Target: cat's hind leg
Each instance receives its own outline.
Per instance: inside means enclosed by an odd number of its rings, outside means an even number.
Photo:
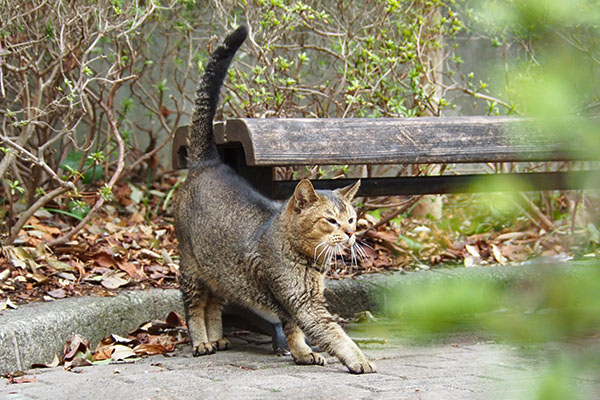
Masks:
[[[296,364],[303,365],[326,365],[326,360],[322,355],[313,351],[311,347],[307,345],[305,335],[295,322],[293,322],[285,318],[281,318],[285,335],[293,358]]]
[[[212,294],[209,294],[206,307],[206,325],[208,340],[216,350],[224,350],[230,348],[230,341],[223,337],[222,318],[222,309],[224,301],[220,298],[217,297]]]

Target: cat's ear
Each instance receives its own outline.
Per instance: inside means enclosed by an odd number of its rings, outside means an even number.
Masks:
[[[318,196],[311,182],[307,179],[302,179],[298,184],[295,189],[293,197],[295,209],[299,211],[313,204],[318,200]]]
[[[358,181],[351,185],[347,186],[343,188],[337,189],[333,192],[335,192],[340,196],[344,198],[348,201],[352,201],[354,198],[360,186],[361,182],[360,178]]]

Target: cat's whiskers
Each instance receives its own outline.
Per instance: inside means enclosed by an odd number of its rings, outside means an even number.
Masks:
[[[359,262],[359,258],[361,262],[362,261],[369,260],[369,258],[366,252],[363,247],[365,245],[371,248],[368,244],[360,243],[357,241],[351,246],[350,250],[352,262],[352,266],[357,268],[358,270]]]
[[[371,249],[372,250],[374,250],[374,248],[366,242],[363,242],[365,241],[359,243],[362,249],[362,247],[367,247]]]
[[[355,243],[350,247],[351,261],[351,269],[358,268],[358,262],[355,249],[356,243]]]
[[[315,266],[320,266],[320,269],[323,269],[327,261],[330,248],[329,244],[325,241],[324,241],[315,247],[315,254],[313,264]],[[323,247],[320,251],[318,250],[322,247]],[[319,251],[318,255],[317,251]]]
[[[327,270],[331,267],[332,261],[333,258],[335,254],[335,248],[328,244],[328,250],[325,257],[324,258],[323,262],[322,267],[323,270]]]
[[[348,267],[347,266],[344,259],[344,246],[340,243],[336,243],[336,248],[337,254],[339,254],[344,267]],[[337,260],[337,256],[336,254],[336,258]]]
[[[329,246],[327,242],[328,241],[323,241],[315,247],[314,255],[314,259],[313,264],[316,265],[317,265],[318,261],[326,250],[327,250]],[[323,250],[317,255],[317,252],[320,247],[323,247],[321,246],[325,246]]]
[[[353,247],[356,251],[356,252],[362,260],[366,260],[369,258],[366,252],[363,248],[363,244],[356,242]]]
[[[351,267],[351,272],[359,268],[359,262],[363,260],[368,260],[369,258],[366,252],[363,248],[366,244],[369,248],[368,244],[360,243],[356,241],[348,247],[341,242],[330,243],[327,241],[323,241],[316,246],[314,252],[314,265],[319,266],[321,270],[328,271],[337,261],[338,255],[340,258],[342,263],[345,268]],[[346,263],[345,258],[347,257],[346,249],[348,249],[350,258],[350,264]]]

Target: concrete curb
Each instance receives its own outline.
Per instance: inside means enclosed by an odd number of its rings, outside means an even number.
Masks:
[[[442,268],[413,272],[397,272],[358,276],[356,279],[348,279],[331,282],[332,293],[325,292],[330,303],[332,312],[345,316],[351,315],[358,311],[376,309],[386,304],[387,296],[396,291],[415,285],[426,283],[447,282],[454,279],[472,279],[492,281],[508,287],[520,284],[525,280],[537,280],[554,273],[577,275],[589,268],[600,268],[600,261],[592,259],[583,261],[574,261],[564,262],[559,259],[549,258],[517,265],[509,265],[479,266],[467,268]],[[352,308],[356,303],[359,309]]]
[[[124,292],[114,297],[85,297],[64,299],[48,303],[36,303],[5,311],[0,317],[0,373],[28,369],[32,363],[46,363],[52,360],[53,355],[62,353],[65,340],[76,333],[88,339],[94,347],[101,338],[113,333],[123,334],[136,328],[142,322],[154,319],[163,319],[171,311],[184,312],[179,290],[153,290]],[[361,311],[373,310],[386,304],[388,295],[393,291],[418,283],[471,277],[490,279],[511,285],[526,277],[534,277],[548,272],[548,268],[575,271],[582,266],[558,265],[553,263],[550,267],[542,265],[522,265],[518,267],[481,267],[449,269],[438,269],[417,272],[365,275],[352,279],[329,281],[325,294],[332,312],[343,317],[350,317]]]
[[[128,291],[113,297],[88,297],[70,298],[47,303],[38,303],[22,306],[15,310],[6,310],[0,317],[0,373],[4,373],[27,369],[34,363],[47,363],[51,361],[55,353],[61,355],[66,340],[76,333],[90,340],[93,347],[104,337],[112,333],[123,334],[136,328],[142,322],[158,318],[164,319],[170,311],[182,312],[181,294],[176,290],[166,290],[154,289],[142,291]]]

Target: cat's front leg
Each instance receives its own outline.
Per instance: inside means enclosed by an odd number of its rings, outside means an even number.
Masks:
[[[316,345],[330,354],[336,357],[347,367],[349,371],[356,374],[371,373],[377,372],[374,364],[369,361],[355,343],[350,338],[338,324],[334,322],[332,316],[322,304],[313,304],[301,308],[296,311],[294,318],[300,327]]]
[[[293,358],[297,365],[319,365],[324,366],[326,362],[325,358],[320,354],[313,351],[311,347],[307,345],[305,335],[296,323],[284,317],[279,317],[282,321],[284,332]]]

